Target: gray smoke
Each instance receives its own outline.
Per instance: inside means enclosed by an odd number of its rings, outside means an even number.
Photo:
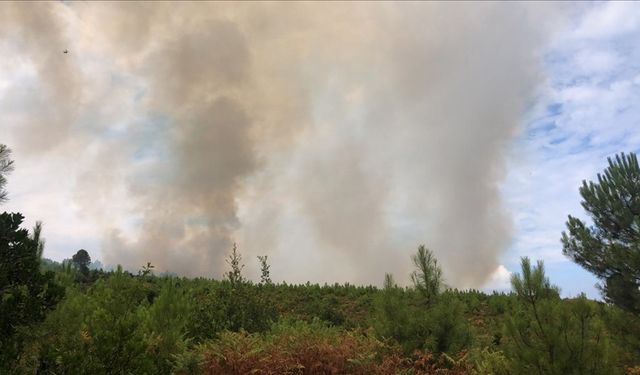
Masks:
[[[15,123],[2,124],[3,130],[15,132],[19,147],[35,152],[47,152],[60,146],[68,139],[82,98],[80,82],[81,78],[74,67],[73,60],[60,58],[66,43],[66,37],[60,12],[56,7],[46,6],[33,6],[33,4],[12,3],[3,5],[0,9],[0,40],[2,40],[2,53],[7,59],[17,52],[18,56],[13,60],[13,64],[23,64],[26,57],[40,80],[40,85],[37,92],[28,92],[23,88],[10,97],[5,99],[4,111],[18,104],[20,96],[30,96],[30,100],[37,102],[38,111],[27,117],[18,119]]]
[[[237,241],[253,273],[256,254],[269,254],[275,279],[378,283],[386,271],[401,277],[410,273],[410,254],[423,242],[441,259],[449,285],[479,287],[498,266],[499,255],[511,244],[511,220],[501,201],[499,186],[504,176],[505,154],[540,78],[538,53],[547,36],[543,29],[553,25],[555,7],[541,4],[347,3],[161,3],[73,3],[69,4],[2,4],[3,36],[26,41],[15,50],[34,64],[43,89],[44,110],[21,129],[43,135],[28,141],[33,156],[50,149],[43,141],[76,147],[57,151],[83,160],[77,178],[75,198],[85,216],[98,223],[104,236],[101,250],[106,263],[119,263],[135,268],[150,261],[160,269],[191,275],[221,276],[232,242]],[[72,45],[73,58],[61,60],[57,46]]]

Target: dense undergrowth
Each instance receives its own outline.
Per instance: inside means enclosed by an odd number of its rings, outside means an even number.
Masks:
[[[111,272],[93,271],[85,275],[69,265],[48,264],[56,284],[65,288],[64,298],[41,321],[18,327],[10,340],[2,340],[5,348],[9,341],[19,355],[4,359],[2,373],[89,374],[528,374],[604,374],[631,373],[640,362],[640,323],[637,318],[614,307],[584,298],[561,299],[556,288],[545,281],[543,270],[524,261],[522,275],[514,279],[514,292],[507,294],[444,290],[428,302],[420,288],[400,288],[388,279],[383,288],[342,285],[293,285],[195,278],[159,277],[147,271],[135,275],[119,269]]]

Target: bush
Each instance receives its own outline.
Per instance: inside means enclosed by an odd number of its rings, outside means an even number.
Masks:
[[[265,332],[277,318],[277,313],[273,305],[267,302],[261,288],[245,282],[233,283],[226,281],[205,284],[192,289],[190,298],[194,301],[195,307],[187,325],[187,333],[197,342],[202,342],[206,340],[216,338],[219,333],[225,330],[237,332],[243,330],[250,332]]]
[[[477,375],[509,375],[513,373],[509,361],[502,351],[491,351],[486,348],[480,349],[476,348],[470,352],[469,357],[470,367],[472,368],[472,372]]]
[[[426,342],[425,349],[437,353],[447,353],[451,354],[460,352],[470,346],[472,338],[470,326],[465,318],[465,307],[463,303],[449,293],[443,293],[438,302],[432,309],[428,311],[428,335]]]
[[[140,281],[119,270],[111,278],[96,282],[85,294],[78,288],[69,289],[67,298],[47,317],[42,330],[41,343],[36,343],[40,353],[38,366],[40,371],[46,373],[84,373],[99,374],[132,373],[144,374],[155,373],[154,361],[147,353],[145,325],[148,313],[147,291]]]
[[[31,334],[31,327],[44,320],[46,315],[62,298],[65,290],[55,282],[53,272],[49,271],[42,272],[40,268],[42,244],[39,239],[39,230],[32,237],[27,230],[20,227],[24,218],[21,214],[10,214],[5,212],[0,215],[0,372],[12,372],[17,362],[27,360],[23,354],[25,342]],[[0,151],[4,150],[0,144]]]
[[[444,353],[455,354],[470,346],[472,337],[470,327],[465,317],[465,305],[452,294],[447,292],[440,295],[437,301],[429,308],[422,303],[422,296],[411,290],[406,290],[393,286],[385,289],[378,297],[375,302],[375,311],[373,325],[380,337],[393,339],[402,346],[404,352],[408,354],[418,350],[427,350],[436,354]]]
[[[186,337],[186,325],[193,308],[190,300],[177,280],[169,278],[165,280],[158,296],[146,311],[145,322],[145,337],[147,345],[146,351],[153,360],[157,372],[164,374],[171,373],[176,357],[185,352],[188,346],[188,341]]]
[[[542,261],[532,268],[528,259],[522,258],[522,275],[513,275],[512,284],[517,294],[520,304],[507,322],[507,333],[509,340],[507,347],[507,353],[515,373],[568,374],[610,374],[621,373],[616,365],[614,348],[610,345],[603,323],[597,314],[592,302],[582,296],[571,301],[561,301],[557,288],[551,285],[545,275]]]

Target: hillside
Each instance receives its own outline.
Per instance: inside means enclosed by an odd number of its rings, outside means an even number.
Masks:
[[[389,276],[383,289],[370,286],[305,284],[297,285],[247,282],[239,272],[232,280],[194,279],[154,275],[149,264],[136,275],[119,269],[109,272],[98,270],[82,271],[72,263],[43,262],[43,267],[53,274],[56,283],[64,287],[64,295],[42,322],[20,327],[14,343],[20,352],[18,359],[4,370],[10,373],[95,374],[344,374],[498,374],[529,373],[536,366],[545,366],[541,373],[625,373],[640,363],[640,320],[614,307],[584,298],[561,299],[552,287],[544,293],[538,290],[535,303],[531,304],[533,293],[487,294],[472,290],[463,291],[444,289],[428,302],[421,287],[399,288]]]

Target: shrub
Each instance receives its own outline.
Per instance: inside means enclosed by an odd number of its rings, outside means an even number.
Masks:
[[[400,348],[377,340],[370,331],[346,331],[317,320],[310,323],[295,321],[287,321],[276,324],[270,332],[263,334],[251,334],[244,332],[225,332],[220,335],[219,339],[201,348],[204,357],[203,368],[206,374],[359,374],[397,374],[401,373],[414,374],[464,374],[466,370],[465,357],[452,358],[445,356],[435,356],[428,352],[415,352],[410,358],[404,358],[400,353]]]
[[[512,284],[520,303],[507,322],[507,333],[509,340],[507,347],[507,353],[511,361],[513,370],[518,373],[563,374],[614,374],[620,371],[616,366],[614,349],[610,345],[603,323],[596,313],[593,304],[583,296],[570,301],[563,302],[559,297],[558,289],[550,284],[545,275],[542,261],[532,268],[528,259],[522,258],[522,275],[513,275]]]
[[[100,374],[131,373],[146,374],[156,372],[153,360],[147,354],[147,345],[145,339],[145,320],[147,316],[147,291],[139,281],[123,272],[120,268],[111,278],[97,282],[84,294],[77,288],[69,289],[67,298],[47,318],[42,330],[42,343],[34,344],[39,346],[40,357],[38,366],[40,371],[46,373],[83,373]]]

